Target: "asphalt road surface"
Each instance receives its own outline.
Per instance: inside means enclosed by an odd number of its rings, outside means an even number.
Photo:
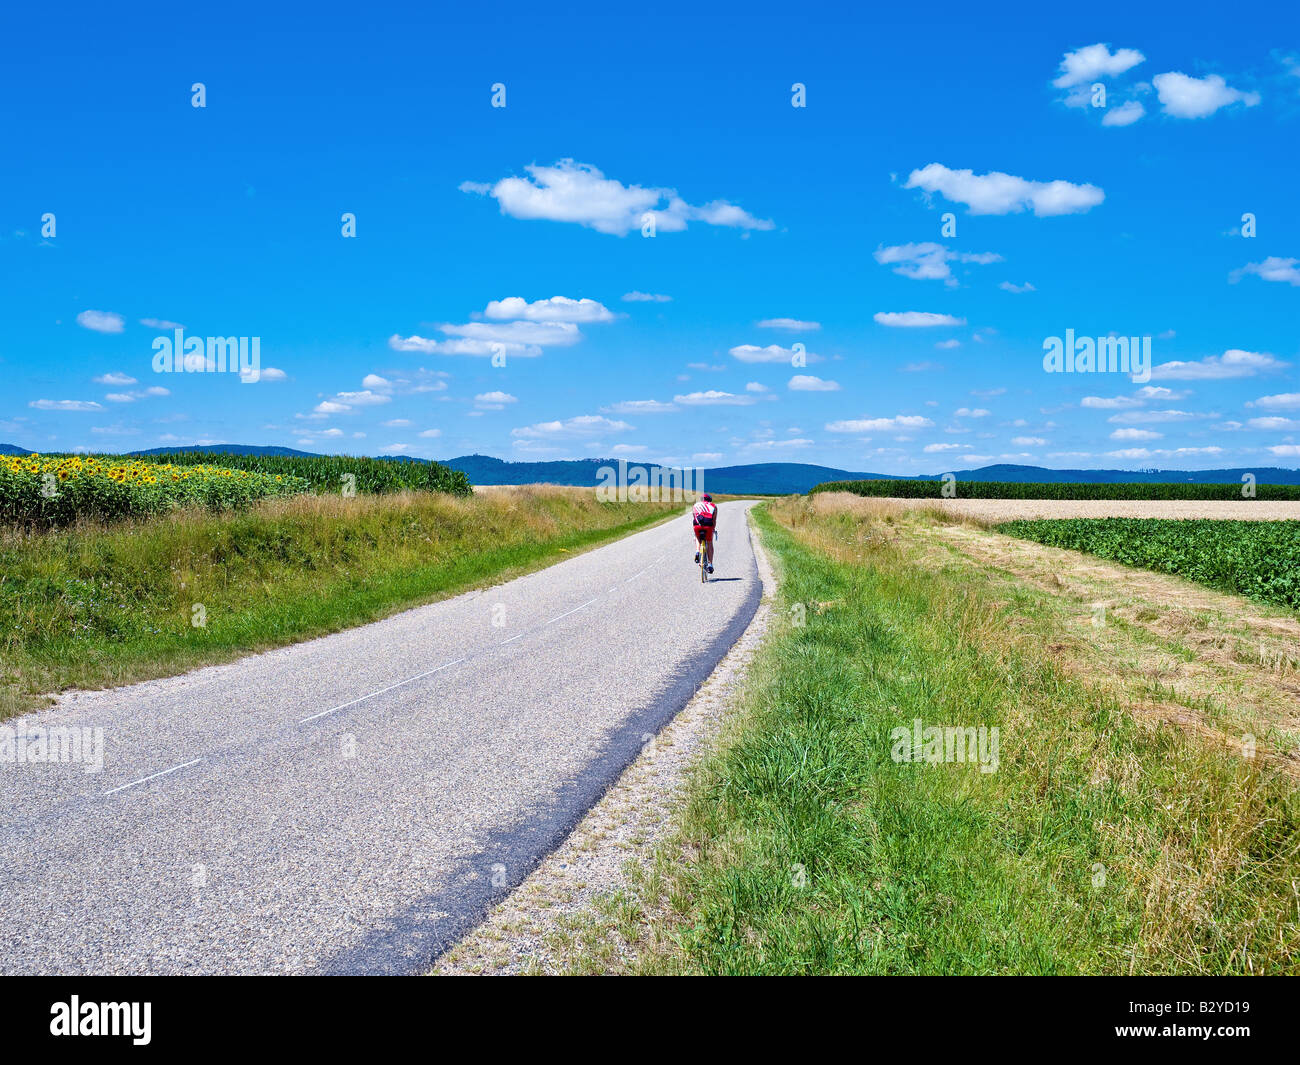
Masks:
[[[688,515],[495,588],[409,611],[371,625],[176,678],[66,697],[48,711],[3,723],[20,731],[52,726],[103,729],[104,768],[86,773],[84,765],[0,761],[0,973],[410,973],[423,971],[559,843],[652,736],[678,712],[754,615],[762,591],[741,503],[723,503],[714,580],[702,586],[693,564]]]

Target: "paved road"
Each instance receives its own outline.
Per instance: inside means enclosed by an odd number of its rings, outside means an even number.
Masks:
[[[651,736],[679,710],[754,615],[761,589],[741,502],[722,504],[716,579],[702,587],[691,561],[688,516],[500,586],[407,612],[375,624],[169,680],[64,697],[55,708],[6,725],[103,728],[104,768],[0,761],[0,973],[398,973],[423,971],[565,836]]]

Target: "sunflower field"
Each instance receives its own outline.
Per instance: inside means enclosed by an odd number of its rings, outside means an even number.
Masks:
[[[144,461],[116,456],[30,456],[0,456],[0,524],[48,528],[69,524],[82,517],[104,520],[158,514],[183,506],[202,506],[217,510],[239,507],[267,497],[295,494],[309,490],[308,480],[296,476],[226,468],[213,465],[180,465]]]

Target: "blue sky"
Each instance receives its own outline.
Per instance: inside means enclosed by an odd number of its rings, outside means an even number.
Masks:
[[[40,450],[126,450],[192,442],[282,444],[312,451],[450,457],[475,451],[515,459],[607,456],[705,466],[797,460],[868,471],[934,473],[1005,461],[1060,467],[1300,466],[1300,220],[1295,203],[1300,136],[1300,18],[1280,7],[1156,11],[932,4],[887,14],[805,3],[700,17],[697,7],[619,17],[592,7],[497,4],[466,15],[372,3],[366,9],[136,6],[126,15],[82,4],[0,16],[10,55],[1,76],[8,164],[0,175],[0,249],[8,329],[0,340],[0,440]],[[1145,384],[1120,373],[1045,373],[1043,341],[1069,330],[1079,337],[1151,336],[1155,370]],[[154,373],[153,342],[181,325],[187,336],[259,337],[261,380],[216,373]],[[342,236],[344,212],[355,215],[356,237]]]

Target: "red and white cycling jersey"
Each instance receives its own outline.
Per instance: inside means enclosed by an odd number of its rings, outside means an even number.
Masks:
[[[697,526],[713,527],[716,523],[717,507],[713,502],[699,501],[693,506],[692,515],[693,524]]]

